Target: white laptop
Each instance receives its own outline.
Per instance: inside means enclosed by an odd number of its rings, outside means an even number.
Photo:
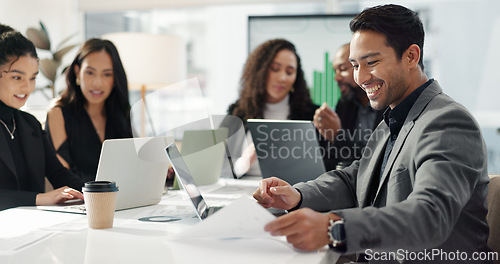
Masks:
[[[324,150],[320,148],[317,135],[317,131],[311,121],[287,120],[253,119],[248,119],[247,125],[252,137],[263,178],[267,178],[273,176],[280,178],[291,184],[308,181],[316,178],[325,172],[325,167],[323,162]]]
[[[182,186],[186,191],[190,198],[195,209],[196,213],[200,220],[202,220],[211,215],[223,207],[219,206],[215,206],[209,207],[206,203],[183,158],[180,153],[175,144],[170,144],[166,149],[167,156],[175,172],[178,179]]]
[[[166,146],[173,142],[173,137],[156,137],[152,138],[136,138],[105,140],[103,143],[97,172],[96,176],[96,180],[100,180],[115,181],[119,189],[117,195],[116,210],[120,210],[150,205],[159,203],[165,190],[165,182],[169,163],[164,150]],[[60,206],[37,206],[38,209],[76,213],[85,213],[85,209],[84,205],[62,205]]]

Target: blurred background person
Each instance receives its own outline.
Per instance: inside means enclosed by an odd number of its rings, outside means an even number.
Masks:
[[[93,38],[86,41],[67,70],[66,77],[67,88],[63,92],[61,96],[47,114],[46,130],[62,164],[86,181],[95,180],[102,143],[106,139],[128,138],[133,137],[130,120],[130,109],[127,78],[122,63],[115,45],[111,41]]]
[[[337,105],[335,112],[325,104],[315,111],[314,123],[320,133],[332,143],[328,151],[329,158],[336,164],[339,169],[350,165],[353,161],[361,158],[362,151],[366,144],[372,132],[380,122],[383,116],[383,110],[375,110],[370,106],[368,98],[362,88],[355,83],[353,76],[353,67],[349,60],[350,44],[346,43],[338,49],[334,57],[332,65],[335,72],[335,78],[341,90],[342,96]]]
[[[228,108],[228,114],[241,118],[245,127],[247,119],[305,120],[313,120],[314,113],[318,106],[313,104],[305,81],[300,59],[294,45],[285,39],[273,39],[259,45],[249,56],[245,64],[240,83],[240,98]],[[250,175],[261,175],[256,156],[254,147],[250,132],[247,132],[247,141],[249,145],[244,149],[242,157],[234,162],[235,175],[240,176],[246,173]]]

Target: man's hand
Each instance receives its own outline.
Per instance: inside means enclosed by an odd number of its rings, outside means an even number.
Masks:
[[[299,192],[288,183],[280,179],[275,177],[264,179],[260,182],[260,187],[254,192],[253,196],[263,207],[267,208],[274,207],[274,208],[287,210],[292,208],[296,206],[301,200],[301,196]]]
[[[172,179],[175,177],[175,172],[173,168],[174,167],[169,167],[167,171],[167,180]]]
[[[339,129],[341,129],[341,123],[340,119],[336,113],[328,107],[327,103],[323,103],[323,105],[317,109],[316,108],[315,114],[313,118],[313,122],[315,126],[321,134],[328,140],[332,142],[335,142],[335,137]]]
[[[65,186],[63,187],[62,187],[46,193],[39,193],[36,197],[36,205],[54,205],[59,203],[63,203],[68,200],[79,199],[84,200],[83,194],[80,192],[71,188]]]
[[[265,231],[269,232],[274,236],[286,236],[288,242],[298,249],[310,251],[322,248],[330,242],[328,232],[329,219],[332,218],[339,217],[333,214],[324,214],[316,212],[308,208],[303,208],[285,215],[284,215],[269,223],[265,227]]]

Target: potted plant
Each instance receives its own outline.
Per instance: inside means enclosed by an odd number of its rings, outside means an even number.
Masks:
[[[75,44],[63,47],[69,40],[77,35],[77,32],[71,35],[63,40],[54,48],[52,47],[50,39],[48,32],[46,28],[42,22],[40,22],[40,29],[34,28],[28,28],[26,34],[28,39],[33,42],[36,48],[41,50],[48,51],[50,54],[49,58],[44,58],[40,60],[40,65],[39,67],[41,72],[50,82],[50,84],[42,88],[47,88],[51,89],[52,93],[52,98],[56,97],[54,85],[57,77],[58,70],[62,63],[62,57],[78,45]],[[65,69],[63,69],[62,72],[63,73]]]

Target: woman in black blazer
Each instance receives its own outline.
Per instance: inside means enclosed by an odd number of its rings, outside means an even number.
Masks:
[[[63,202],[70,199],[83,199],[83,195],[74,189],[81,189],[83,181],[72,174],[58,161],[54,150],[49,143],[46,135],[37,119],[28,113],[19,110],[25,103],[35,86],[35,80],[38,73],[38,58],[34,45],[20,33],[7,26],[0,24],[0,174],[0,210],[18,206],[51,205]],[[45,193],[45,176],[49,179],[55,190]]]

